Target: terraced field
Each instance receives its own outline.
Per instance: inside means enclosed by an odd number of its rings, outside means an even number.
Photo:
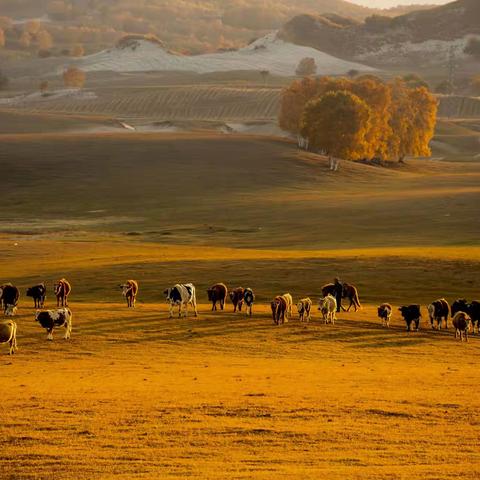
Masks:
[[[217,121],[276,120],[279,104],[279,89],[275,87],[271,88],[251,87],[191,86],[178,87],[97,89],[89,95],[82,95],[32,96],[18,99],[10,105],[4,104],[4,108],[18,109],[33,112],[48,112],[112,116],[140,120],[144,119],[161,121],[166,120],[210,120]]]

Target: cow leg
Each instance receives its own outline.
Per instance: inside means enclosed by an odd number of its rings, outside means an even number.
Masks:
[[[67,340],[70,338],[70,325],[68,321],[66,321],[64,326],[65,328],[65,332],[64,339]]]
[[[195,299],[192,303],[194,310],[194,316],[197,317],[198,315],[196,300]]]
[[[48,330],[47,329],[48,334],[47,336],[47,340],[53,341],[53,328]]]

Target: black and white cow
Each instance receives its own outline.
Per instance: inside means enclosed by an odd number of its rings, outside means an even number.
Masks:
[[[188,312],[188,305],[193,305],[195,316],[198,316],[196,298],[196,291],[195,286],[191,283],[186,284],[177,284],[170,288],[164,289],[164,293],[167,303],[169,303],[169,317],[172,319],[174,307],[178,305],[178,316],[181,317],[183,311],[183,316],[187,318]]]
[[[245,288],[244,293],[244,297],[243,295],[245,305],[247,306],[246,311],[249,316],[252,316],[252,310],[255,299],[255,295],[252,289],[250,288]]]
[[[72,312],[68,307],[57,308],[58,309],[37,311],[35,315],[35,320],[40,323],[41,326],[47,330],[47,340],[53,340],[53,332],[54,328],[65,327],[65,339],[69,339],[71,337],[72,325]]]
[[[43,308],[45,302],[47,289],[45,283],[41,283],[39,284],[28,288],[26,292],[26,296],[33,298],[34,302],[34,308]]]
[[[382,326],[389,328],[392,314],[392,308],[391,304],[387,303],[384,303],[379,306],[377,310],[378,316],[382,321]]]
[[[306,297],[299,300],[297,304],[297,309],[299,316],[300,322],[309,322],[311,318],[312,302],[311,298]]]
[[[14,316],[17,311],[17,307],[20,294],[18,288],[9,283],[0,287],[1,293],[0,299],[0,303],[3,307],[5,316]]]
[[[440,330],[442,327],[442,323],[444,319],[445,325],[445,329],[449,328],[448,327],[448,320],[450,312],[450,307],[447,301],[443,298],[434,301],[427,307],[431,323],[432,329],[436,328]]]
[[[8,320],[0,322],[0,343],[8,343],[10,347],[9,352],[10,355],[14,354],[17,349],[17,345],[16,338],[17,327],[16,323],[12,320]]]

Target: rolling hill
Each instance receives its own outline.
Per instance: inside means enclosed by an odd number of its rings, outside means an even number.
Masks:
[[[409,65],[433,65],[447,62],[449,53],[453,52],[459,59],[464,57],[463,50],[470,35],[480,35],[480,4],[475,0],[458,0],[449,4],[422,11],[417,11],[391,18],[383,16],[372,16],[364,22],[356,22],[333,15],[303,15],[295,17],[282,28],[278,37],[300,45],[310,46],[339,57],[374,65],[392,66]]]
[[[81,59],[74,62],[85,71],[111,71],[124,72],[147,71],[187,71],[201,74],[215,72],[250,71],[267,71],[272,74],[283,76],[293,76],[300,60],[306,57],[314,58],[317,65],[319,74],[343,74],[352,69],[368,72],[373,70],[369,67],[339,59],[315,49],[293,44],[277,38],[276,34],[272,33],[237,51],[191,56],[173,54],[157,43],[143,39],[133,39],[121,43],[116,47]]]

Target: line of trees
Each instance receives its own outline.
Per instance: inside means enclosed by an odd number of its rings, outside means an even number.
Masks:
[[[279,119],[280,126],[284,129],[307,139],[310,148],[338,158],[353,160],[367,159],[392,160],[402,161],[406,156],[427,156],[431,154],[429,144],[434,134],[437,110],[437,99],[424,87],[409,87],[403,79],[397,79],[387,83],[372,75],[366,75],[355,79],[323,77],[317,78],[308,77],[295,81],[283,91]]]

